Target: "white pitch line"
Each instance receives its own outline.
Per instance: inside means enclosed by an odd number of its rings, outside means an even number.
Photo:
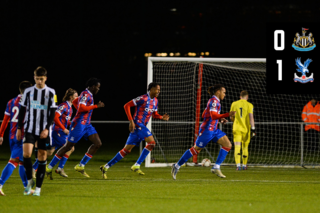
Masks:
[[[222,181],[225,182],[254,182],[273,183],[320,183],[320,181],[280,181],[262,180],[237,180],[215,179],[217,180],[211,179],[213,180],[209,179],[177,179],[176,181],[183,182],[183,181],[190,182],[200,181],[203,182],[217,182],[221,183]],[[174,181],[176,180],[168,179],[118,179],[96,180],[88,179],[84,181],[99,182],[106,181],[106,182],[110,181],[114,182],[125,181],[132,181],[137,182],[141,181],[160,182],[176,182]]]

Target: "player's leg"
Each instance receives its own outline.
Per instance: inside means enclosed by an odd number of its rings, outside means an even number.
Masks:
[[[100,170],[102,171],[102,175],[103,179],[107,179],[107,170],[112,166],[121,160],[128,154],[131,152],[131,151],[135,146],[140,144],[141,140],[137,134],[135,133],[130,133],[126,143],[125,147],[121,150],[107,163],[103,166],[100,166]]]
[[[156,144],[153,136],[148,136],[150,137],[145,138],[146,143],[147,143],[143,150],[142,151],[142,152],[137,161],[134,165],[135,166],[140,166],[141,164],[145,159],[148,155],[153,149],[155,147],[155,143]]]
[[[177,163],[172,165],[171,175],[175,181],[177,173],[179,171],[180,167],[184,164],[192,157],[199,154],[200,151],[211,141],[213,136],[212,132],[199,132],[199,135],[201,136],[198,136],[196,141],[194,147],[191,148],[185,151],[185,152]]]
[[[61,159],[58,167],[55,171],[55,172],[63,177],[67,177],[69,176],[65,173],[64,168],[65,165],[68,159],[73,152],[74,152],[75,148],[74,145],[71,150],[67,152],[66,153]]]
[[[143,138],[145,140],[147,144],[143,150],[137,161],[131,168],[132,171],[136,172],[141,175],[146,175],[141,171],[140,166],[141,164],[145,159],[151,151],[152,151],[156,144],[153,136],[152,135],[152,134],[148,128],[144,126],[140,126],[139,128],[136,128],[134,133],[140,138],[140,140],[141,142]],[[139,145],[138,143],[137,145]]]
[[[89,125],[84,126],[83,134],[83,138],[88,139],[93,143],[89,148],[80,162],[80,163],[75,166],[74,169],[79,172],[86,177],[91,177],[84,171],[85,169],[85,165],[90,161],[92,157],[102,145],[100,138],[97,132],[94,127],[91,124]]]
[[[220,171],[220,166],[225,159],[228,153],[232,147],[232,145],[225,133],[218,129],[215,132],[215,136],[213,140],[215,142],[216,142],[222,146],[222,147],[219,152],[219,154],[215,163],[211,171],[217,175],[218,177],[225,178],[226,176],[222,174],[221,169]]]
[[[24,188],[26,188],[28,183],[28,181],[27,177],[23,163],[23,161],[20,161],[19,164],[19,174],[23,184]]]
[[[45,175],[46,171],[47,157],[47,147],[50,143],[50,136],[46,137],[48,138],[42,139],[38,138],[38,157],[39,163],[38,170],[36,176],[36,187],[33,195],[36,196],[40,196],[41,188]]]
[[[176,180],[176,176],[181,166],[184,164],[192,157],[199,154],[199,153],[202,149],[202,148],[206,146],[200,147],[198,147],[199,143],[195,142],[197,143],[193,147],[189,149],[185,152],[177,163],[172,165],[172,167],[171,174],[174,180]],[[198,142],[198,139],[197,140]]]
[[[36,172],[38,168],[38,153],[37,142],[35,142],[34,150],[35,158],[35,163],[33,165],[32,176],[35,180],[36,176]]]
[[[0,195],[6,196],[5,195],[2,188],[5,183],[12,174],[14,170],[18,165],[20,161],[19,159],[23,159],[22,152],[22,142],[19,142],[14,139],[9,139],[9,143],[11,152],[11,155],[9,160],[7,164],[3,170],[0,177]]]
[[[246,137],[243,137],[242,150],[242,162],[243,170],[247,170],[248,154],[248,148],[250,141],[250,131],[249,133],[244,136]]]
[[[241,132],[233,132],[234,146],[234,155],[237,168],[236,170],[241,170],[241,146],[242,136]]]
[[[18,159],[19,165],[19,174],[23,184],[24,188],[26,188],[28,183],[28,181],[25,170],[23,163],[23,146],[22,141],[15,143],[15,148],[12,152],[11,158]]]
[[[35,183],[32,177],[32,164],[31,157],[34,145],[34,144],[37,140],[36,136],[30,133],[26,133],[25,135],[25,139],[23,143],[23,161],[26,174],[28,180],[28,184],[26,188],[25,187],[24,195],[30,195],[32,191],[31,192],[33,185],[34,187]]]
[[[98,150],[101,146],[102,144],[99,135],[96,133],[91,135],[87,138],[94,144],[91,145],[85,155],[80,162],[79,166],[84,166],[90,161],[92,157]]]
[[[53,143],[52,146],[47,147],[47,156],[51,156],[54,152],[55,150],[55,146]],[[46,166],[46,175],[48,179],[53,180],[52,173],[52,168],[49,172],[48,169],[48,167],[50,164]]]
[[[47,173],[52,172],[52,168],[60,161],[65,154],[71,150],[72,150],[72,149],[75,145],[76,144],[68,141],[67,142],[67,143],[59,149],[49,164],[46,168],[46,171]]]
[[[0,195],[6,196],[5,195],[2,189],[3,187],[3,186],[8,179],[12,174],[14,170],[18,165],[19,164],[19,160],[18,159],[10,158],[9,162],[7,164],[3,170],[1,174],[0,181]]]

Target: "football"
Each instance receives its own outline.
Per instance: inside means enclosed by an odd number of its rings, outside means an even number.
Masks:
[[[202,165],[202,166],[206,167],[210,167],[211,165],[211,161],[209,159],[205,158],[206,159],[203,159],[201,163]]]

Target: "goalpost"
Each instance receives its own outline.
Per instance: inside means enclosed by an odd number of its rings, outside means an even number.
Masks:
[[[320,162],[319,155],[319,141],[312,140],[304,131],[304,124],[301,118],[302,108],[315,96],[307,95],[266,95],[266,59],[212,58],[206,58],[148,57],[148,76],[147,83],[156,82],[160,84],[161,90],[159,97],[159,114],[169,113],[170,121],[149,120],[148,127],[152,132],[156,141],[156,146],[146,159],[145,167],[160,167],[169,166],[178,161],[182,154],[194,144],[202,120],[201,115],[210,97],[207,91],[208,87],[219,83],[224,85],[226,89],[226,97],[221,103],[222,107],[221,114],[228,112],[233,101],[239,100],[241,90],[249,91],[249,100],[254,106],[254,116],[257,135],[251,142],[249,146],[249,156],[248,165],[269,166],[319,166]],[[203,158],[208,158],[214,163],[221,147],[217,144],[209,143],[205,149],[193,161],[201,162]],[[232,124],[231,122],[224,125],[219,124],[219,128],[226,133],[229,139],[233,145]],[[224,162],[224,164],[235,165],[233,147]]]

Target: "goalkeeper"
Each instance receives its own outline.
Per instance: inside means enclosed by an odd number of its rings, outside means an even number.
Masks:
[[[248,152],[248,147],[251,138],[255,136],[255,129],[253,113],[253,105],[247,101],[248,99],[248,92],[244,90],[240,94],[240,100],[236,101],[232,103],[230,111],[236,111],[235,116],[230,117],[233,122],[233,134],[235,151],[234,153],[235,157],[235,161],[237,165],[237,170],[241,170],[241,147],[242,149],[242,162],[243,170],[247,170]]]

